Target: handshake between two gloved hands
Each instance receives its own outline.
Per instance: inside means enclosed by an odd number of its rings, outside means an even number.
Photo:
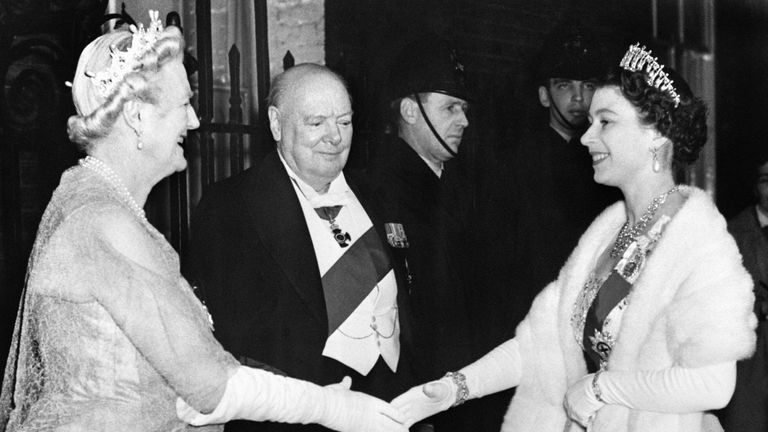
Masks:
[[[263,370],[240,366],[228,382],[224,394],[213,412],[206,414],[199,413],[181,398],[177,398],[176,407],[178,418],[195,426],[218,424],[237,419],[257,421],[270,421],[305,424],[316,423],[337,431],[350,432],[368,431],[377,432],[407,432],[408,428],[418,421],[450,408],[456,399],[456,386],[450,379],[445,378],[414,387],[388,403],[367,394],[350,390],[351,378],[345,377],[341,382],[322,387],[308,382],[278,375]]]

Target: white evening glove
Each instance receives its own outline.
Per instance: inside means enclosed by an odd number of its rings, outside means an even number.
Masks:
[[[735,362],[728,362],[707,366],[692,368],[677,366],[661,370],[647,371],[604,371],[596,382],[602,397],[607,404],[616,404],[639,410],[667,413],[685,413],[705,411],[724,407],[731,398],[735,386],[736,374]]]
[[[584,427],[604,404],[622,405],[628,408],[666,413],[685,413],[705,411],[724,407],[730,399],[735,385],[735,362],[728,362],[709,366],[690,368],[677,366],[661,370],[643,371],[603,371],[593,385],[594,374],[590,374],[577,381],[567,391],[564,404],[569,417]],[[599,390],[599,397],[595,394],[595,390]]]
[[[182,420],[195,426],[224,423],[236,419],[306,424],[317,423],[331,429],[344,432],[374,431],[379,432],[408,432],[402,424],[406,419],[401,412],[385,402],[365,394],[348,390],[351,381],[347,378],[340,383],[321,387],[306,381],[276,375],[260,369],[239,366],[235,374],[229,378],[225,392],[217,407],[212,413],[205,415],[196,411],[178,397],[176,402],[177,416]]]
[[[477,398],[513,387],[519,384],[522,372],[522,362],[519,351],[519,345],[515,339],[511,339],[494,349],[480,359],[459,371],[464,376],[468,392],[464,399]],[[426,418],[448,409],[457,401],[458,387],[453,379],[448,377],[444,377],[438,380],[414,387],[393,400],[392,405],[401,410],[407,417],[406,426],[409,426]]]
[[[397,397],[391,402],[393,406],[401,411],[406,416],[405,426],[409,428],[415,423],[448,409],[456,402],[457,387],[451,378],[444,377],[439,380],[433,381],[414,387]]]
[[[470,398],[478,398],[505,390],[519,385],[522,378],[522,359],[520,353],[519,342],[514,338],[508,340],[495,348],[480,359],[460,370],[465,376]]]
[[[589,374],[579,380],[569,387],[564,398],[564,406],[568,417],[585,427],[590,423],[597,411],[606,404],[598,400],[594,392],[592,383],[595,374]]]

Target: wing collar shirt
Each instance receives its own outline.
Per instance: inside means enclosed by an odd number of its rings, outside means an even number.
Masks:
[[[397,303],[397,287],[394,272],[391,268],[371,292],[334,332],[328,337],[322,355],[335,359],[363,375],[367,375],[381,356],[391,370],[396,372],[400,353],[399,336],[400,332]],[[280,159],[291,179],[311,236],[320,273],[322,277],[346,251],[372,227],[372,223],[364,209],[346,182],[343,172],[331,182],[328,192],[321,195],[295,174],[280,153]],[[343,205],[335,219],[337,225],[351,236],[350,247],[342,248],[335,240],[328,221],[321,218],[314,209],[318,207]]]

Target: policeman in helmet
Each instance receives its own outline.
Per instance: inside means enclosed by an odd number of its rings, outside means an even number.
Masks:
[[[465,67],[448,41],[429,33],[404,46],[391,65],[387,101],[393,116],[389,135],[375,150],[369,165],[368,180],[373,182],[377,196],[381,198],[387,213],[386,225],[395,226],[408,241],[393,245],[409,272],[408,290],[413,312],[413,335],[416,364],[422,377],[437,378],[468,360],[474,359],[471,329],[467,300],[469,293],[464,281],[469,267],[466,246],[469,204],[468,183],[455,163],[445,170],[446,164],[457,155],[469,121],[467,117],[469,95],[465,78]],[[456,412],[442,414],[432,421],[436,431],[478,431],[466,406]]]
[[[393,112],[398,136],[420,156],[437,177],[441,177],[444,163],[457,155],[465,128],[469,126],[467,115],[469,95],[465,81],[464,67],[457,57],[456,50],[444,39],[430,34],[406,45],[396,60],[390,76],[390,106]]]
[[[575,246],[580,236],[601,211],[620,197],[616,189],[594,183],[591,157],[579,140],[588,123],[588,112],[597,79],[603,75],[607,68],[602,45],[596,36],[577,22],[570,20],[555,27],[546,39],[538,56],[539,62],[534,71],[538,100],[545,109],[543,118],[528,123],[521,133],[509,137],[516,145],[509,166],[509,174],[512,178],[506,189],[511,190],[515,220],[508,243],[515,246],[509,267],[517,286],[516,298],[521,306],[529,304],[541,288],[556,278],[561,266]],[[508,312],[511,322],[516,323],[525,316],[527,306],[514,307]]]
[[[539,56],[541,60],[536,70],[536,79],[538,86],[538,96],[540,104],[548,110],[548,123],[564,140],[570,141],[587,127],[587,113],[595,88],[595,80],[606,71],[605,56],[601,44],[577,22],[558,25],[547,39]]]

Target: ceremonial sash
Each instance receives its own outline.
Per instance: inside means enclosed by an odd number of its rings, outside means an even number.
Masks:
[[[348,248],[345,252],[326,272],[322,277],[322,282],[327,314],[329,336],[344,322],[384,277],[388,274],[392,267],[383,245],[374,228],[370,227],[363,235]]]

